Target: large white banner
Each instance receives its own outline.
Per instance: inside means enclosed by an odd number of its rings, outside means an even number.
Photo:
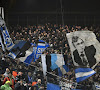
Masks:
[[[99,61],[100,63],[100,44],[98,40],[96,38],[95,34],[91,31],[87,31],[83,30],[85,31],[77,31],[66,34],[70,48],[71,52],[74,65],[77,66],[87,67],[94,68],[98,63]]]

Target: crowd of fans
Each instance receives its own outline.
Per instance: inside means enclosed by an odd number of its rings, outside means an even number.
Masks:
[[[51,46],[44,51],[45,54],[49,54],[54,53],[67,55],[67,61],[70,71],[65,74],[61,79],[64,81],[64,79],[66,79],[65,81],[66,83],[71,82],[75,82],[74,66],[72,60],[71,54],[67,39],[66,34],[67,33],[68,33],[81,30],[90,30],[94,32],[99,42],[100,40],[100,27],[98,27],[94,25],[90,27],[84,27],[78,26],[72,25],[74,26],[69,26],[65,25],[64,27],[61,25],[46,23],[48,24],[42,25],[38,25],[23,27],[19,25],[15,26],[12,26],[8,27],[10,35],[10,36],[15,44],[16,42],[16,40],[24,40],[29,41],[34,44],[37,44],[39,39],[43,40],[49,44]],[[60,80],[54,75],[58,72],[54,71],[53,70],[49,76],[49,79],[45,78],[44,79],[43,73],[41,61],[41,58],[40,58],[35,62],[31,62],[31,64],[27,66],[22,62],[21,62],[17,59],[13,60],[13,59],[7,57],[7,53],[1,53],[0,56],[0,82],[1,90],[6,90],[8,89],[2,89],[7,86],[11,86],[11,88],[9,89],[8,90],[15,90],[45,90],[46,88],[47,80],[48,80],[54,83],[56,83]],[[96,74],[86,80],[82,82],[77,85],[78,88],[82,88],[84,90],[92,90],[92,85],[96,82],[100,83],[100,63],[95,67]],[[3,51],[0,48],[1,52]],[[8,82],[9,81],[11,82]]]

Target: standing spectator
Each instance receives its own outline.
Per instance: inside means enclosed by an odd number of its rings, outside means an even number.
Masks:
[[[44,88],[41,82],[41,79],[38,79],[37,82],[38,83],[34,86],[36,86],[36,90],[43,90]]]
[[[30,72],[28,72],[28,74],[26,78],[26,82],[29,84],[32,84],[33,80],[32,77],[32,73]]]
[[[27,88],[31,87],[33,81],[32,77],[32,73],[30,72],[28,72],[28,74],[25,81],[26,81],[27,85]]]
[[[8,77],[8,75],[10,72],[9,68],[6,68],[6,70],[4,74],[5,77]]]
[[[10,81],[11,83],[11,85],[10,85],[12,89],[13,90],[14,90],[14,81],[13,77],[11,73],[9,73],[7,78],[6,76],[3,81],[3,83],[4,85],[6,81]]]
[[[6,83],[0,87],[0,90],[12,90],[12,88],[10,86],[11,82],[10,81],[6,81]]]
[[[22,72],[18,72],[18,75],[16,77],[16,81],[19,81],[24,79],[23,74]]]
[[[1,59],[0,62],[0,67],[2,67],[0,71],[0,73],[4,73],[6,68],[9,66],[9,65],[4,56],[3,54],[0,59]]]
[[[15,85],[15,90],[27,90],[27,87],[25,85],[24,87],[23,80],[18,81]]]

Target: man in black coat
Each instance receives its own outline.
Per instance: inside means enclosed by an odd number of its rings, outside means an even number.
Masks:
[[[18,81],[15,85],[15,90],[27,90],[27,87],[25,85],[24,87],[23,80]]]
[[[91,67],[96,64],[96,60],[94,56],[96,54],[96,50],[94,46],[93,45],[87,46],[85,46],[85,44],[83,40],[77,36],[73,36],[75,37],[72,37],[72,43],[75,48],[77,48],[73,51],[74,61],[80,66]]]

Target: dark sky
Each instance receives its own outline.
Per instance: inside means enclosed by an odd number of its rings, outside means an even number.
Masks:
[[[14,5],[10,10],[11,11],[21,11],[19,12],[24,11],[49,11],[47,12],[52,11],[60,10],[61,7],[60,0],[16,0],[16,3]],[[81,12],[85,11],[90,12],[95,12],[93,11],[97,12],[100,12],[100,11],[99,7],[100,9],[99,0],[92,0],[94,1],[90,0],[62,0],[62,4],[64,11],[77,11]]]

